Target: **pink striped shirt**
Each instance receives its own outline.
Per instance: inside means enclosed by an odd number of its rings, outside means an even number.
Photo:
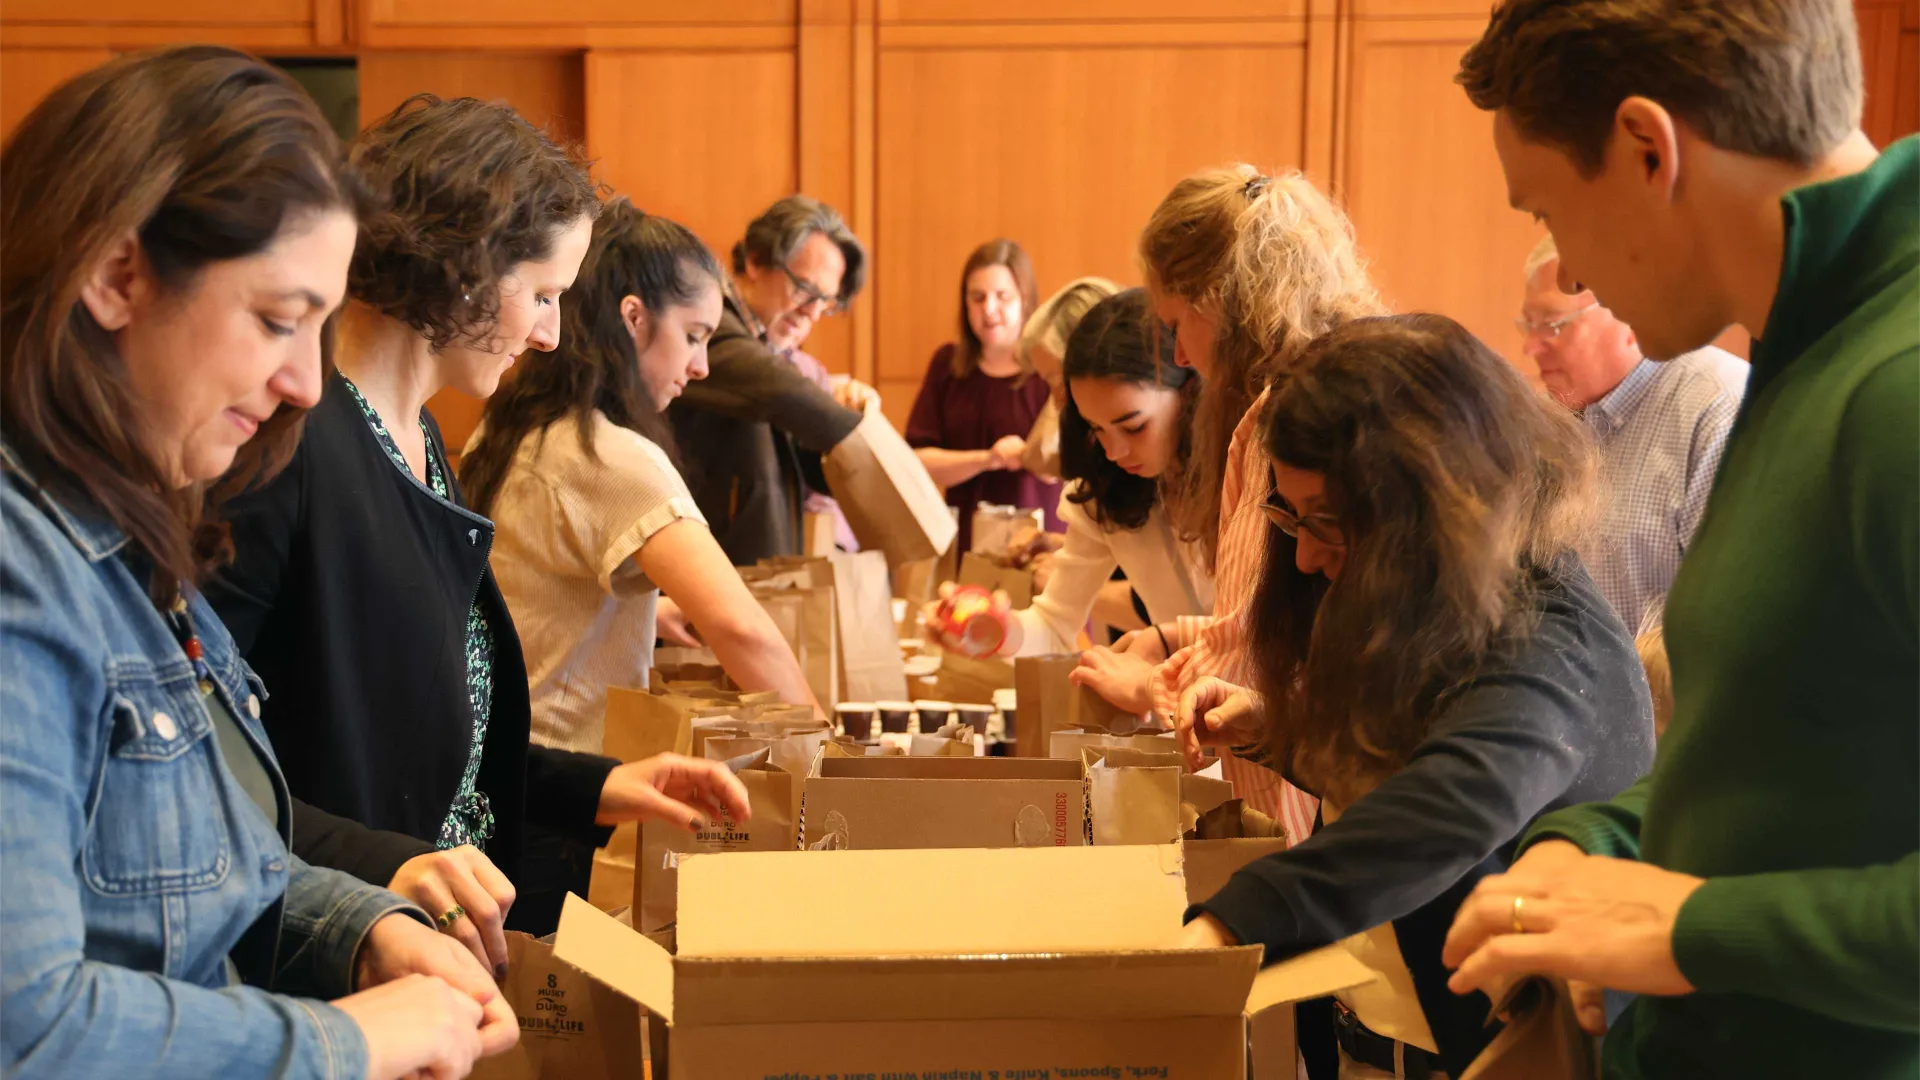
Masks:
[[[1269,524],[1260,508],[1267,491],[1268,459],[1260,444],[1256,421],[1265,401],[1264,391],[1239,422],[1232,436],[1222,486],[1221,521],[1215,571],[1216,595],[1211,617],[1181,618],[1178,636],[1181,648],[1155,671],[1152,683],[1153,708],[1163,717],[1176,715],[1180,694],[1199,679],[1210,675],[1240,686],[1253,687],[1254,677],[1248,649],[1247,613],[1262,574]],[[1282,823],[1294,844],[1310,835],[1319,800],[1283,780],[1276,772],[1222,751],[1223,771],[1239,799]]]

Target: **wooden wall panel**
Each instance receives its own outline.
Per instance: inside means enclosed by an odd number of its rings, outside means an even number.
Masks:
[[[541,48],[626,48],[664,50],[700,48],[791,48],[798,0],[728,0],[724,3],[691,4],[676,0],[558,0],[534,5],[514,0],[359,0],[361,20],[357,32],[361,43],[380,47]]]
[[[1134,255],[1139,229],[1175,180],[1203,166],[1245,159],[1267,170],[1299,166],[1303,160],[1304,26],[1286,28],[1293,43],[1258,47],[1112,48],[1065,43],[1034,49],[887,49],[884,23],[878,67],[876,345],[878,374],[889,417],[903,423],[933,350],[955,336],[960,270],[970,249],[1000,235],[1020,241],[1034,261],[1042,296],[1074,277],[1099,273],[1130,284],[1139,281]]]
[[[670,53],[595,51],[587,55],[588,149],[597,162],[595,175],[646,211],[669,216],[693,229],[723,259],[751,219],[774,201],[796,190],[795,61],[791,51]]]
[[[0,48],[0,139],[5,138],[50,92],[69,79],[111,59],[114,54],[107,49],[51,49],[47,50]]]
[[[1336,178],[1377,281],[1396,311],[1428,310],[1449,314],[1525,370],[1533,368],[1521,355],[1519,335],[1513,324],[1523,292],[1522,267],[1542,229],[1509,207],[1504,179],[1492,142],[1492,117],[1474,108],[1452,80],[1462,51],[1477,39],[1486,18],[1468,18],[1356,20],[1352,30],[1348,80],[1340,124],[1343,151],[1337,159]]]
[[[370,53],[359,58],[361,126],[378,120],[416,92],[432,92],[444,98],[471,96],[507,104],[562,139],[580,141],[586,132],[582,58],[579,54],[513,55],[464,53]],[[441,429],[450,452],[456,457],[480,418],[484,403],[450,389],[440,392],[428,404]]]
[[[430,92],[445,98],[468,96],[506,103],[562,139],[577,141],[584,139],[586,111],[582,55],[576,54],[517,55],[471,52],[376,52],[363,55],[358,62],[361,126],[381,118],[414,93]]]
[[[342,0],[91,0],[8,0],[0,28],[0,42],[9,47],[105,47],[123,49],[189,41],[217,42],[263,51],[327,51],[341,44]]]
[[[1856,0],[1866,96],[1862,127],[1878,146],[1920,130],[1920,0]]]

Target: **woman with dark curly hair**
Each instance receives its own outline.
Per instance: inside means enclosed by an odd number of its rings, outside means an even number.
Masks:
[[[1000,656],[1074,652],[1076,639],[1114,569],[1119,566],[1151,625],[1211,611],[1214,585],[1196,545],[1179,540],[1168,521],[1160,483],[1172,464],[1190,452],[1192,417],[1201,382],[1192,368],[1173,363],[1174,340],[1158,328],[1145,290],[1136,288],[1105,298],[1088,310],[1066,342],[1062,373],[1067,400],[1060,419],[1061,469],[1066,485],[1058,515],[1068,529],[1044,589],[1027,609],[1011,613]]]
[[[464,506],[426,401],[443,386],[486,398],[521,351],[556,347],[560,304],[585,255],[599,197],[577,160],[509,108],[469,99],[443,101],[424,95],[408,101],[357,139],[351,158],[383,206],[364,220],[350,267],[338,365],[289,465],[274,481],[228,504],[236,559],[207,590],[245,655],[277,693],[259,706],[296,798],[293,846],[302,857],[389,887],[420,904],[491,969],[505,963],[504,923],[541,933],[553,930],[566,891],[584,892],[591,865],[569,856],[604,842],[611,824],[648,816],[690,825],[728,804],[745,810],[744,791],[723,768],[670,755],[626,765],[602,757],[531,746],[528,681],[518,637],[488,563],[495,526]]]
[[[1450,994],[1439,955],[1455,910],[1481,877],[1504,870],[1529,822],[1548,810],[1617,794],[1652,766],[1652,706],[1632,638],[1573,552],[1590,519],[1596,454],[1576,420],[1534,392],[1510,366],[1455,322],[1435,314],[1355,319],[1317,339],[1271,383],[1258,424],[1272,462],[1266,571],[1250,611],[1250,650],[1260,692],[1204,677],[1182,694],[1176,727],[1197,765],[1200,745],[1229,745],[1320,798],[1323,827],[1294,847],[1249,865],[1192,912],[1191,943],[1263,943],[1270,962],[1341,940],[1386,978],[1342,995],[1333,1022],[1345,1077],[1458,1074],[1489,1040],[1487,997]]]

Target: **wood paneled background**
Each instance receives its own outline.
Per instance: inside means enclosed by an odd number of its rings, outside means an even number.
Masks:
[[[1139,281],[1132,254],[1139,226],[1175,179],[1199,167],[1242,159],[1268,170],[1301,168],[1345,201],[1382,288],[1399,308],[1446,311],[1516,360],[1520,265],[1538,230],[1508,208],[1486,118],[1450,82],[1460,54],[1484,25],[1487,0],[706,0],[545,0],[0,0],[0,131],[9,130],[52,86],[122,50],[182,40],[222,41],[276,57],[355,55],[364,122],[418,91],[498,98],[587,149],[601,182],[694,228],[724,258],[752,214],[797,189],[838,206],[874,254],[870,286],[848,316],[823,323],[808,348],[830,366],[877,383],[896,422],[902,422],[931,352],[956,332],[959,268],[970,247],[999,235],[1019,240],[1033,257],[1043,294],[1083,273]],[[1857,0],[1867,78],[1866,129],[1880,144],[1920,128],[1920,0]],[[457,446],[478,407],[447,396],[433,406]]]

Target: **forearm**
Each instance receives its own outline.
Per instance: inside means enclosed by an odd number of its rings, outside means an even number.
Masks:
[[[1146,625],[1135,609],[1132,589],[1126,581],[1108,581],[1100,589],[1093,603],[1091,617],[1094,622],[1125,631],[1140,629]]]
[[[214,1076],[341,1080],[365,1076],[369,1058],[360,1027],[343,1012],[323,1002],[276,995],[246,985],[214,990],[141,971],[79,959],[77,952],[69,963],[36,972],[11,971],[4,1006],[0,1006],[0,1072],[18,1080],[96,1075],[111,1061],[130,1074],[165,1080],[198,1080]]]
[[[279,969],[274,973],[274,988],[285,992],[308,993],[331,1000],[358,990],[354,974],[359,952],[373,923],[396,913],[432,926],[426,913],[401,896],[338,871],[309,866],[296,857],[291,862],[288,888],[284,901]]]
[[[971,479],[993,468],[994,460],[990,450],[951,450],[935,447],[920,447],[913,451],[937,485],[944,490]]]
[[[370,885],[386,886],[404,862],[435,850],[433,844],[405,834],[373,829],[351,819],[328,813],[297,799],[292,799],[292,843],[294,855],[308,865],[342,872]]]
[[[1681,906],[1673,937],[1674,956],[1683,974],[1700,991],[1761,996],[1849,1022],[1904,1032],[1920,1030],[1920,856],[1916,854],[1887,865],[1860,868],[1811,870],[1707,879]]]
[[[1356,800],[1338,818],[1292,849],[1249,865],[1233,877],[1217,897],[1203,905],[1245,942],[1267,944],[1270,957],[1277,958],[1324,945],[1415,911],[1434,900],[1521,833],[1528,821],[1578,774],[1585,755],[1568,726],[1536,719],[1553,713],[1552,703],[1505,685],[1484,696],[1480,706],[1488,711],[1467,726],[1442,731],[1419,748],[1408,765]]]
[[[764,609],[755,605],[710,629],[702,627],[703,637],[732,681],[744,692],[775,691],[784,702],[821,707],[790,647]]]
[[[1639,829],[1651,786],[1651,776],[1645,777],[1613,799],[1605,802],[1580,804],[1545,815],[1528,830],[1519,848],[1520,853],[1544,839],[1565,839],[1589,854],[1626,859],[1639,859]]]

